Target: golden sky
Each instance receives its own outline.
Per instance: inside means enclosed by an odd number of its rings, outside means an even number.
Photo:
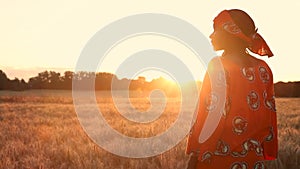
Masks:
[[[208,38],[212,30],[212,20],[221,10],[226,9],[238,8],[244,10],[252,17],[255,22],[259,32],[267,41],[275,56],[269,59],[263,58],[269,64],[273,71],[275,81],[299,81],[300,73],[299,65],[300,57],[298,56],[300,35],[299,31],[300,1],[296,0],[277,1],[247,0],[194,0],[190,1],[168,0],[153,0],[149,1],[139,0],[131,0],[89,1],[63,0],[44,1],[32,0],[14,0],[8,1],[0,0],[0,68],[11,78],[18,77],[27,79],[46,69],[62,72],[65,70],[73,70],[81,51],[87,42],[98,30],[114,21],[127,16],[142,13],[161,13],[171,15],[182,19],[190,23],[196,27]],[[105,64],[98,70],[113,72],[120,65],[120,60],[124,59],[135,51],[150,48],[159,48],[176,54],[189,66],[196,77],[202,79],[204,69],[193,58],[192,54],[181,45],[163,37],[147,36],[130,39],[123,43],[108,55]],[[158,75],[152,72],[144,73],[150,79]]]

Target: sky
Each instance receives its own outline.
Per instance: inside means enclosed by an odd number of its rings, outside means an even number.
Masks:
[[[97,31],[119,19],[131,15],[145,13],[160,13],[170,15],[184,20],[193,25],[202,32],[207,39],[212,31],[212,20],[218,13],[224,9],[230,9],[237,8],[246,11],[253,19],[259,32],[267,42],[274,54],[272,58],[263,58],[269,65],[273,71],[275,82],[282,81],[300,81],[300,71],[299,66],[300,60],[299,53],[300,25],[299,21],[300,11],[300,1],[296,0],[277,1],[247,0],[193,0],[189,1],[169,0],[153,0],[149,1],[141,0],[128,0],[120,1],[116,0],[104,1],[92,1],[58,0],[47,1],[37,0],[9,0],[11,1],[0,0],[0,70],[2,70],[12,79],[16,77],[23,78],[27,81],[29,77],[32,77],[45,70],[54,70],[62,73],[67,70],[74,70],[77,60],[80,55],[82,50],[89,40]],[[158,36],[145,35],[131,38],[121,43],[108,53],[98,70],[114,73],[120,64],[129,56],[138,51],[153,48],[158,48],[176,54],[191,70],[193,74],[197,79],[202,80],[205,69],[201,64],[185,46],[169,38]],[[142,73],[149,80],[165,73],[154,70],[147,70]],[[140,75],[141,72],[137,72],[136,76]]]

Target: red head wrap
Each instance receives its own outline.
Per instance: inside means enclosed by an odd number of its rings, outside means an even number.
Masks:
[[[249,36],[245,35],[242,31],[234,21],[231,16],[227,10],[223,10],[214,20],[214,22],[215,26],[223,29],[233,35],[243,40],[249,44],[249,47],[248,47],[252,52],[262,56],[268,55],[266,56],[271,57],[273,56],[273,54],[269,47],[261,35],[256,32],[253,34]]]

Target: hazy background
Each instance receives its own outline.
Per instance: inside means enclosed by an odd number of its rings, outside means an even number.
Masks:
[[[82,49],[90,38],[99,30],[106,25],[116,20],[130,15],[142,13],[162,13],[172,15],[187,21],[195,26],[208,38],[213,29],[212,26],[212,21],[219,12],[224,9],[228,9],[237,8],[245,10],[254,20],[259,32],[267,41],[275,56],[269,59],[264,58],[273,70],[275,82],[280,81],[299,81],[300,74],[299,67],[299,57],[298,48],[300,36],[299,31],[300,1],[294,0],[281,1],[239,0],[184,1],[168,0],[161,1],[157,0],[148,1],[134,0],[119,1],[115,0],[107,1],[85,1],[63,0],[44,1],[30,0],[22,1],[14,0],[8,1],[0,0],[0,69],[4,71],[10,78],[18,77],[23,78],[27,81],[29,77],[35,76],[40,72],[46,70],[52,70],[60,72],[67,70],[73,70]],[[166,38],[154,36],[145,36],[137,38],[133,38],[121,44],[108,55],[103,65],[99,71],[114,72],[122,60],[138,50],[153,48],[159,48],[173,53],[182,59],[192,70],[195,76],[202,80],[204,69],[196,62],[192,58],[191,53],[185,49],[183,45]],[[159,76],[157,72],[148,72],[147,76],[147,80]]]

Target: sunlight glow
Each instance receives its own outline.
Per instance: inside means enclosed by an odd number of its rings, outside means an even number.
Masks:
[[[299,80],[300,74],[298,70],[299,57],[294,56],[297,54],[300,24],[295,23],[298,19],[299,14],[300,2],[296,0],[286,1],[272,1],[272,8],[269,7],[269,1],[252,0],[253,1],[237,1],[233,0],[225,1],[194,1],[190,2],[176,1],[161,1],[155,0],[145,2],[134,0],[129,3],[126,1],[118,1],[114,0],[105,2],[99,1],[94,1],[89,3],[85,3],[78,1],[45,1],[37,3],[33,0],[26,1],[6,1],[1,3],[0,8],[1,31],[0,32],[0,56],[1,58],[0,69],[10,72],[8,77],[28,78],[28,71],[35,67],[46,68],[70,69],[74,68],[78,57],[82,49],[87,42],[98,30],[112,22],[123,17],[139,13],[163,13],[178,17],[189,22],[199,29],[208,39],[212,31],[212,20],[221,10],[226,9],[238,8],[246,11],[252,17],[255,22],[259,32],[265,39],[268,43],[275,56],[266,60],[274,72],[274,81],[294,81]],[[204,70],[199,63],[195,62],[186,50],[176,49],[181,45],[175,45],[160,37],[148,37],[143,40],[137,37],[133,40],[129,39],[123,45],[128,47],[113,53],[109,54],[109,57],[115,55],[112,59],[107,59],[103,69],[112,73],[120,63],[119,59],[123,59],[138,50],[153,48],[166,49],[187,62],[195,75],[197,79],[202,79]],[[25,73],[16,74],[9,70],[14,67],[20,69],[20,71]],[[270,22],[271,17],[275,22]],[[155,40],[152,43],[150,39]],[[29,68],[25,70],[22,68]]]

